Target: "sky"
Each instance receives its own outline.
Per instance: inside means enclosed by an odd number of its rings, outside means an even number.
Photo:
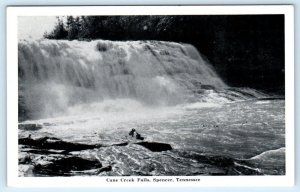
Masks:
[[[57,20],[55,16],[21,16],[23,17],[18,17],[18,38],[21,39],[26,39],[30,38],[35,39],[39,39],[43,37],[43,35],[46,31],[48,32],[52,31]]]

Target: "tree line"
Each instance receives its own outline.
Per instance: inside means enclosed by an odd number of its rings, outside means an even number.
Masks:
[[[157,36],[161,36],[168,31],[170,26],[172,26],[168,24],[175,22],[175,16],[74,16],[67,16],[65,23],[62,18],[57,17],[57,22],[52,31],[44,33],[44,38],[51,39],[83,40],[100,39],[120,40],[135,39],[162,39]]]

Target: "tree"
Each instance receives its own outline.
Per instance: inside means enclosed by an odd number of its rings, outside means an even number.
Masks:
[[[70,40],[78,39],[79,37],[79,33],[81,25],[80,20],[79,22],[79,17],[74,18],[73,16],[67,16],[67,29],[68,33],[67,38]]]
[[[45,33],[44,35],[44,38],[51,39],[66,39],[68,35],[68,31],[67,31],[63,22],[58,16],[57,19],[58,20],[55,26],[54,27],[53,31],[48,34],[49,33]]]

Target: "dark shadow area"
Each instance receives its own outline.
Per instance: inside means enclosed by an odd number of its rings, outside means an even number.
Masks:
[[[61,140],[56,138],[48,137],[44,137],[35,140],[30,138],[20,138],[19,141],[19,145],[26,145],[32,148],[39,149],[45,149],[43,150],[49,149],[60,150],[64,150],[67,152],[73,151],[77,151],[91,149],[103,147],[100,145],[91,145],[75,143],[67,142]]]
[[[102,167],[102,165],[99,161],[95,160],[91,160],[83,159],[79,157],[66,157],[68,158],[57,159],[59,160],[54,160],[50,163],[45,165],[41,165],[39,164],[33,167],[33,173],[37,175],[38,176],[71,176],[75,174],[71,172],[78,171],[82,171],[86,170],[97,169]]]
[[[191,154],[184,152],[180,154],[185,158],[193,159],[197,161],[197,162],[208,166],[213,166],[219,169],[218,170],[209,174],[210,175],[263,175],[263,173],[261,173],[259,169],[256,169],[249,163],[247,161],[239,160],[226,156],[203,155],[195,154]],[[196,173],[195,175],[199,174],[200,173]]]
[[[140,143],[135,143],[142,146],[148,149],[153,152],[160,152],[165,151],[172,150],[172,148],[170,144],[161,143],[153,142],[138,142]]]

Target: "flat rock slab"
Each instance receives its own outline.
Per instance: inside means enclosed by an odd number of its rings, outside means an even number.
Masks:
[[[100,145],[91,145],[76,143],[66,142],[56,138],[48,137],[45,137],[37,139],[25,138],[20,138],[19,140],[19,144],[30,146],[31,148],[40,149],[53,149],[58,150],[73,151],[77,151],[91,149],[98,148],[102,146]]]
[[[19,129],[29,131],[34,131],[42,129],[42,125],[40,124],[31,124],[27,123],[29,124],[19,124],[18,127]]]
[[[73,171],[81,171],[94,169],[98,169],[102,167],[102,164],[97,160],[93,160],[83,159],[79,157],[66,157],[68,158],[57,159],[59,160],[54,160],[50,163],[45,165],[36,165],[33,170],[34,173],[41,176],[45,175],[50,176],[71,176]],[[104,171],[108,171],[110,170],[106,170]]]
[[[140,145],[148,149],[153,152],[160,152],[165,151],[172,150],[172,148],[170,144],[163,143],[153,142],[140,142],[138,143],[134,143]]]

